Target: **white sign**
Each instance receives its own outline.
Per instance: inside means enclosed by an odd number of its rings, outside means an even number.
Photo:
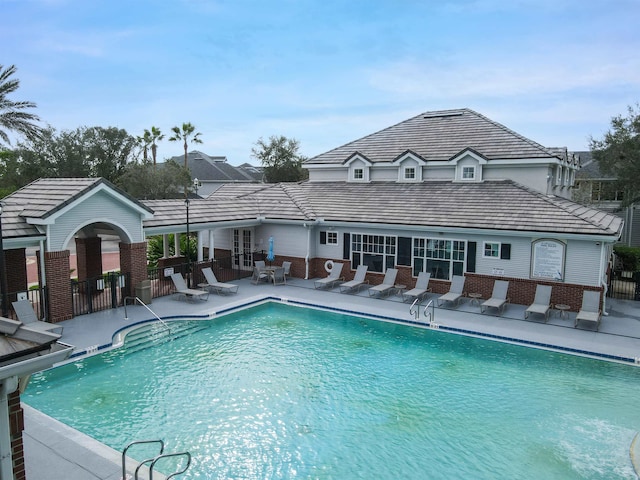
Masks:
[[[492,271],[492,275],[499,276],[504,276],[504,269],[502,268],[493,268]]]
[[[174,269],[173,267],[169,267],[164,269],[164,277],[169,277],[174,273]]]
[[[532,243],[532,254],[531,277],[536,278],[541,278],[552,279],[558,281],[562,281],[564,277],[565,243],[556,240],[546,239],[541,239]]]

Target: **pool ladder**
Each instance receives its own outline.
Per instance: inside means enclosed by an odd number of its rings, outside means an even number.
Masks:
[[[423,311],[424,317],[428,319],[428,325],[433,328],[438,328],[439,326],[435,321],[435,308],[434,301],[430,300],[424,307]],[[420,299],[419,297],[414,300],[410,308],[409,312],[414,318],[416,322],[420,323],[420,305],[419,303]]]
[[[121,480],[141,480],[140,476],[140,470],[147,464],[149,464],[148,471],[148,480],[153,480],[153,471],[156,463],[162,459],[177,457],[182,457],[186,458],[186,465],[167,476],[165,479],[169,480],[186,472],[191,463],[191,456],[189,452],[164,453],[164,449],[165,445],[163,440],[142,440],[129,443],[122,451],[122,476]],[[155,457],[144,460],[138,464],[134,472],[134,476],[127,474],[126,467],[126,454],[130,447],[143,444],[159,444],[159,452]]]

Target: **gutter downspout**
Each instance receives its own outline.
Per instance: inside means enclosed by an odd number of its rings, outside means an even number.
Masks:
[[[307,252],[305,258],[305,280],[309,280],[309,270],[311,243],[311,230],[310,226],[306,223],[305,224],[304,222],[303,227],[307,229]]]
[[[608,316],[608,312],[606,310],[606,300],[608,289],[608,285],[606,281],[605,275],[606,271],[606,264],[608,264],[608,258],[605,257],[605,242],[600,242],[600,256],[601,256],[599,277],[601,285],[603,286],[603,296],[602,311],[604,316]]]
[[[13,376],[4,379],[0,387],[0,480],[13,480],[14,478],[12,455],[8,400],[8,395],[14,392],[18,387],[18,377]]]

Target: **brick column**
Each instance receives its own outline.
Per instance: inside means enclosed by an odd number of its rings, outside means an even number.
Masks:
[[[48,291],[49,321],[54,323],[73,318],[73,308],[71,292],[69,250],[63,251],[45,252],[45,262],[46,282]]]
[[[75,238],[76,248],[77,276],[79,282],[90,278],[100,277],[103,273],[101,244],[103,240],[99,237],[91,237],[87,238]]]
[[[15,480],[26,480],[22,431],[24,430],[24,420],[23,409],[21,408],[20,401],[19,389],[8,395],[9,422],[10,428],[11,447],[14,477]]]
[[[142,281],[148,279],[147,270],[147,242],[133,243],[130,244],[119,242],[120,254],[120,265],[121,273],[130,273],[130,282],[128,287],[129,291],[125,292],[125,296],[135,296],[135,287]]]
[[[21,291],[26,291],[28,287],[27,282],[26,249],[22,248],[18,249],[5,250],[6,273],[7,275],[8,293],[13,293]],[[16,295],[10,295],[9,301],[16,301]]]

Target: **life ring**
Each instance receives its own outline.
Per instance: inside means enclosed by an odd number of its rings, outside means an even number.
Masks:
[[[334,262],[331,260],[327,260],[324,265],[325,270],[329,273],[331,273],[331,272],[334,267]]]

